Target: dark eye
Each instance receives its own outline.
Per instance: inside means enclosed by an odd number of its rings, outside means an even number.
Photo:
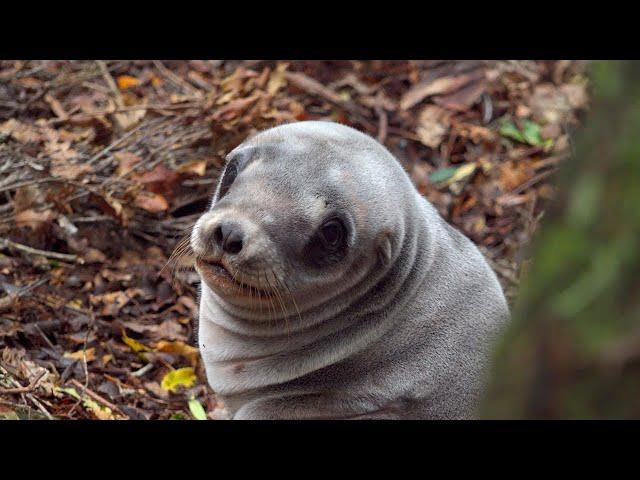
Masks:
[[[219,194],[218,199],[221,199],[227,192],[235,180],[238,173],[238,169],[237,162],[231,162],[227,167],[224,172],[221,180]]]
[[[321,234],[325,241],[328,246],[334,247],[339,245],[343,237],[344,232],[344,228],[339,220],[330,220],[322,226],[321,230]]]

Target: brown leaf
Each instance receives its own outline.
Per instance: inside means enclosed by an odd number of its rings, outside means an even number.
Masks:
[[[200,176],[204,176],[205,174],[207,164],[206,160],[194,160],[196,161],[191,161],[181,165],[177,168],[176,172],[183,174],[187,174],[191,173]]]
[[[447,94],[456,91],[478,77],[471,74],[461,74],[463,75],[441,77],[436,79],[421,83],[416,85],[404,94],[400,102],[400,109],[407,110],[416,105],[429,96]]]
[[[67,358],[83,361],[86,353],[86,361],[89,362],[95,360],[95,352],[96,350],[94,346],[85,350],[79,350],[75,352],[65,352],[63,357]]]
[[[436,105],[426,105],[421,111],[418,117],[418,125],[416,129],[416,133],[423,144],[431,148],[436,149],[440,144],[449,128],[450,124],[451,113]]]
[[[134,167],[142,160],[142,158],[132,153],[123,151],[119,151],[114,154],[114,158],[118,161],[118,166],[116,172],[117,176],[120,177],[127,175],[129,172],[133,171]]]
[[[136,196],[134,200],[134,204],[138,207],[152,213],[157,213],[162,212],[168,210],[169,205],[165,197],[159,194],[153,193],[154,192],[140,191]]]
[[[456,92],[446,95],[439,96],[434,98],[435,103],[449,110],[461,112],[465,112],[479,100],[486,89],[485,81],[481,80],[472,82]]]
[[[52,165],[50,171],[51,175],[55,177],[68,179],[72,181],[84,173],[91,171],[90,165],[85,164],[75,164],[68,161],[60,160],[53,160]]]
[[[41,211],[36,211],[32,209],[28,209],[20,212],[15,215],[15,221],[18,226],[31,228],[32,230],[36,230],[48,223],[52,222],[57,216],[57,215],[54,211],[49,209]]]
[[[171,197],[174,189],[177,184],[181,179],[179,174],[168,168],[163,164],[158,164],[153,170],[141,173],[134,173],[131,178],[137,181],[144,185],[145,189],[149,191]]]
[[[36,126],[25,124],[12,118],[1,124],[0,125],[0,134],[9,135],[18,142],[23,143],[37,143],[43,140],[42,132]]]
[[[137,86],[141,82],[137,78],[132,76],[126,75],[121,75],[117,77],[117,83],[119,90],[123,90]]]

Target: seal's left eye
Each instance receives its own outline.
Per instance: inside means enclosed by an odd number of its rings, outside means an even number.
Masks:
[[[234,161],[228,165],[223,174],[223,178],[221,180],[218,198],[221,199],[227,192],[235,180],[238,174],[238,169],[237,162]]]
[[[326,243],[330,246],[334,247],[339,245],[344,235],[344,228],[341,222],[337,220],[329,220],[321,229],[321,233]]]

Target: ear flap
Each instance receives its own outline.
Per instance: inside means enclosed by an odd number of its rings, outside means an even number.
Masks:
[[[379,234],[376,244],[376,247],[379,260],[382,265],[386,265],[390,263],[392,259],[393,252],[392,233],[389,231],[384,231]]]

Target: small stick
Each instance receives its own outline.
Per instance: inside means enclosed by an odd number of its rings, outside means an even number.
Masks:
[[[81,394],[85,394],[100,403],[114,411],[126,416],[126,414],[116,405],[103,398],[103,397],[86,387],[75,379],[71,379],[70,381],[73,385],[82,390]]]
[[[39,376],[26,387],[6,388],[0,388],[0,394],[16,394],[27,393],[33,391],[38,385],[40,381],[44,376],[48,372],[44,369]]]
[[[26,246],[12,241],[4,238],[0,238],[0,248],[5,248],[10,247],[24,252],[30,254],[42,256],[49,258],[57,259],[65,261],[76,262],[81,261],[77,255],[66,254],[55,252],[41,250]]]

